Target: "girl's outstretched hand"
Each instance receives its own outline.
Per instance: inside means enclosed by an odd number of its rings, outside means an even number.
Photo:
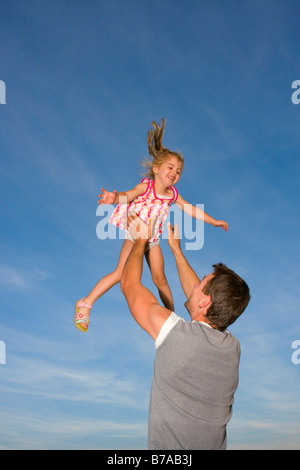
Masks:
[[[228,229],[228,223],[224,221],[220,220],[217,220],[215,224],[213,225],[216,227],[220,227],[224,229],[226,233]]]
[[[100,189],[103,191],[103,194],[100,193],[99,196],[100,198],[98,202],[100,205],[105,204],[112,204],[115,202],[116,196],[116,190],[113,190],[113,192],[109,192],[107,191],[103,188]]]

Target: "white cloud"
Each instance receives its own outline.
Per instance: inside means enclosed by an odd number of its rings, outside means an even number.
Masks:
[[[300,443],[299,439],[300,431],[297,420],[292,421],[275,417],[262,417],[258,415],[255,417],[246,417],[242,415],[236,415],[229,426],[229,438],[228,449],[237,450],[252,450],[300,450]]]
[[[29,291],[31,292],[39,288],[41,283],[49,278],[49,273],[39,269],[31,267],[31,269],[20,269],[5,265],[1,265],[0,268],[0,288],[4,288],[8,290],[19,291],[23,292],[25,291]]]
[[[138,441],[138,445],[145,446],[147,438],[147,415],[150,389],[149,384],[137,372],[115,368],[101,361],[101,347],[97,357],[92,345],[92,354],[83,347],[85,337],[71,335],[61,342],[59,338],[46,339],[38,335],[38,331],[27,333],[10,329],[5,329],[8,353],[6,366],[1,366],[1,375],[0,392],[2,397],[0,407],[2,425],[0,434],[2,448],[30,449],[65,448],[97,448],[129,446]],[[87,345],[95,340],[87,338]]]
[[[90,367],[88,362],[76,361],[76,353],[72,365],[66,366],[58,361],[42,360],[33,356],[24,358],[20,356],[8,355],[6,367],[2,369],[2,380],[0,386],[1,391],[11,394],[36,396],[46,400],[62,401],[83,402],[87,405],[95,403],[113,405],[119,407],[126,407],[139,410],[147,408],[148,390],[145,390],[143,382],[133,374],[128,372],[121,376],[115,371],[105,370],[101,365],[97,367],[94,360]]]
[[[40,415],[33,411],[28,411],[20,414],[14,414],[9,412],[5,412],[1,414],[2,429],[6,431],[2,434],[2,442],[0,449],[76,449],[101,448],[101,441],[108,437],[117,444],[121,440],[127,441],[143,439],[146,443],[147,435],[147,423],[143,422],[140,423],[132,422],[125,423],[121,421],[113,420],[106,420],[94,418],[84,419],[64,415],[52,417],[46,414]]]
[[[299,370],[291,361],[291,346],[283,329],[277,330],[270,326],[271,318],[274,314],[273,310],[269,311],[264,309],[261,302],[261,322],[243,323],[247,331],[240,330],[242,351],[240,369],[240,381],[233,407],[233,416],[228,428],[229,448],[238,449],[300,449],[300,443],[299,438],[300,434],[299,415],[300,411],[298,395],[299,385]],[[286,351],[282,353],[285,345]]]

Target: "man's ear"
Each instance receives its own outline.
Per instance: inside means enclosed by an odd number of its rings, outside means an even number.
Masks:
[[[205,295],[205,299],[203,299],[199,305],[197,306],[202,309],[203,308],[207,307],[211,302],[211,296],[207,295],[206,297]]]

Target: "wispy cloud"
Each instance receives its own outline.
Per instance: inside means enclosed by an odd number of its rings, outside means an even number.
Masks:
[[[144,440],[146,443],[147,435],[147,423],[130,422],[126,423],[118,420],[106,420],[89,417],[88,419],[82,419],[72,416],[68,416],[63,413],[59,416],[54,417],[46,413],[43,415],[39,415],[33,411],[29,412],[28,411],[21,414],[3,412],[1,416],[2,430],[0,449],[97,449],[106,449],[107,437],[116,442],[120,442],[120,439],[125,442],[131,439],[138,441]]]
[[[0,386],[0,390],[3,392],[15,393],[25,395],[34,395],[53,400],[64,400],[88,403],[100,403],[113,404],[117,406],[141,409],[147,407],[147,400],[137,400],[137,396],[142,396],[146,394],[143,386],[135,375],[128,374],[124,376],[120,376],[116,372],[103,370],[96,370],[88,368],[84,365],[77,363],[78,366],[68,367],[58,363],[37,359],[33,357],[26,359],[10,355],[5,369],[2,375],[2,382]]]
[[[283,417],[271,416],[267,417],[257,414],[252,417],[248,415],[235,414],[229,426],[229,443],[228,448],[235,450],[292,450],[300,450],[300,431],[297,419],[291,420],[287,420]]]
[[[233,448],[272,449],[300,449],[300,432],[299,417],[300,409],[298,396],[299,386],[299,370],[291,361],[291,345],[283,328],[279,331],[269,328],[263,323],[253,321],[245,325],[248,332],[240,331],[242,351],[240,369],[240,381],[233,408],[233,417],[229,427],[230,444]],[[261,308],[260,314],[263,318],[265,309]],[[282,349],[285,344],[286,351],[282,354]]]
[[[74,337],[73,341],[45,340],[37,334],[6,330],[8,355],[6,365],[1,367],[1,382],[0,386],[1,400],[0,410],[2,423],[0,435],[1,448],[31,449],[68,448],[106,448],[115,444],[118,449],[131,440],[145,444],[147,437],[147,415],[149,396],[149,386],[137,372],[109,367],[101,361],[101,352],[98,351],[98,360],[94,352],[86,351],[81,355],[80,336]],[[54,416],[49,410],[56,409]],[[69,410],[76,410],[75,414]]]
[[[253,298],[245,316],[231,329],[241,341],[242,351],[240,381],[229,431],[236,447],[270,447],[294,445],[298,438],[299,366],[291,365],[291,341],[299,338],[297,268],[297,188],[299,133],[299,108],[291,103],[291,82],[297,78],[298,2],[219,2],[217,10],[213,2],[182,2],[178,0],[143,2],[64,2],[32,0],[6,3],[1,7],[0,34],[4,42],[1,73],[7,87],[7,104],[1,107],[0,154],[5,163],[0,169],[2,178],[0,292],[2,296],[0,338],[6,343],[7,363],[1,366],[1,445],[5,448],[87,448],[123,444],[129,447],[146,437],[147,408],[153,370],[153,342],[133,324],[122,294],[117,286],[94,305],[88,335],[80,335],[73,326],[74,301],[87,294],[100,277],[114,269],[121,242],[96,239],[97,197],[101,186],[125,191],[137,183],[139,162],[147,150],[146,133],[152,119],[168,118],[164,144],[181,149],[186,159],[185,172],[177,187],[181,195],[192,203],[204,203],[206,212],[230,222],[230,231],[225,235],[208,226],[203,251],[186,253],[192,266],[206,274],[214,261],[223,261],[248,280]],[[173,257],[163,240],[166,272],[173,290],[178,314],[187,318]],[[149,275],[148,286],[157,294]]]
[[[5,265],[1,265],[0,268],[0,289],[3,288],[9,291],[32,292],[40,288],[42,283],[49,278],[50,274],[47,272],[36,268],[28,269],[19,269]]]

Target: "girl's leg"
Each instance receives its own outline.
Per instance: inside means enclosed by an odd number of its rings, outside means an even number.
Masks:
[[[174,306],[172,294],[165,275],[164,270],[164,261],[160,245],[156,245],[148,251],[145,254],[151,273],[152,277],[154,283],[158,289],[160,297],[165,307],[170,310],[174,312]]]
[[[131,251],[133,246],[133,242],[126,239],[123,244],[116,269],[112,272],[103,277],[94,287],[88,295],[82,300],[89,305],[93,305],[95,301],[112,287],[120,281],[124,265]],[[85,316],[89,316],[90,310],[84,307],[80,307],[78,311]],[[82,323],[83,328],[87,328],[87,323]]]

